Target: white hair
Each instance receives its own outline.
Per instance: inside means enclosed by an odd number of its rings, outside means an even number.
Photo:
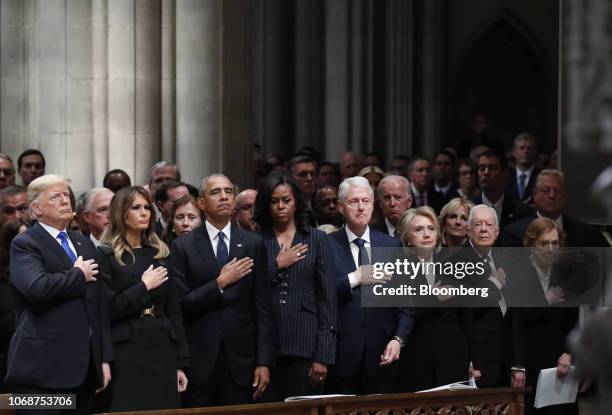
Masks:
[[[396,182],[401,183],[405,185],[406,191],[409,195],[411,190],[410,186],[410,182],[406,177],[398,175],[386,175],[379,183],[377,189],[377,196],[380,197],[382,192],[382,185],[388,182]]]
[[[484,204],[480,204],[471,208],[468,219],[468,224],[471,226],[473,222],[473,217],[477,211],[482,210],[486,210],[491,211],[495,220],[495,223],[496,227],[499,227],[499,221],[496,210],[493,208]]]
[[[90,211],[91,207],[92,201],[95,195],[103,193],[109,193],[114,196],[114,193],[110,190],[106,188],[93,188],[88,191],[83,195],[82,206],[82,211]]]
[[[342,201],[346,200],[348,192],[351,187],[358,188],[368,189],[373,200],[374,198],[373,191],[367,179],[363,177],[359,176],[354,176],[356,177],[351,177],[343,180],[339,187],[338,194],[338,200]]]

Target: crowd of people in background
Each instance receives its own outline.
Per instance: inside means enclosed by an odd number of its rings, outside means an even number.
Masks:
[[[462,149],[444,148],[430,158],[423,155],[396,155],[387,166],[380,154],[345,151],[338,162],[321,160],[316,149],[304,148],[285,160],[276,153],[256,162],[255,188],[240,189],[223,173],[212,173],[195,186],[182,181],[179,166],[162,160],[151,167],[148,182],[136,187],[125,170],[110,170],[100,186],[74,196],[67,179],[45,172],[45,158],[39,150],[25,150],[18,159],[16,168],[10,157],[0,153],[0,373],[3,390],[23,393],[76,392],[81,413],[174,408],[277,401],[291,396],[327,393],[367,394],[418,391],[474,377],[480,387],[534,387],[540,368],[557,367],[558,377],[566,376],[573,359],[564,342],[578,320],[578,307],[548,308],[570,300],[577,283],[565,277],[554,253],[565,247],[604,247],[607,242],[595,228],[563,213],[568,194],[555,157],[539,155],[537,138],[527,133],[517,135],[508,154],[495,143],[478,143]],[[439,247],[463,247],[464,259],[486,263],[487,274],[481,281],[493,293],[486,304],[452,308],[437,302],[426,307],[361,307],[362,292],[379,281],[371,275],[379,247],[404,248],[412,261],[435,261]],[[532,308],[507,307],[517,280],[532,287]],[[527,247],[522,261],[507,261],[495,252],[498,247]],[[441,276],[424,274],[417,277],[431,287],[445,282]],[[553,407],[554,413],[578,413],[575,404]],[[534,413],[532,392],[527,394],[526,413]],[[23,185],[15,185],[16,172]]]

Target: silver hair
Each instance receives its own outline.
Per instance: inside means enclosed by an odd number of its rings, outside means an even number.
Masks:
[[[356,177],[351,177],[343,180],[339,187],[338,194],[338,200],[342,201],[346,200],[348,192],[351,187],[359,188],[368,189],[373,200],[374,196],[373,191],[367,179],[363,177],[359,176],[354,176]]]
[[[59,175],[53,174],[48,174],[39,177],[32,181],[28,186],[27,190],[30,207],[30,211],[32,216],[36,217],[36,215],[33,211],[31,207],[33,202],[37,202],[42,194],[48,189],[53,186],[60,184],[64,184],[69,189],[69,181],[64,177]]]
[[[493,216],[495,219],[495,223],[496,227],[499,227],[499,221],[496,210],[493,208],[484,204],[480,204],[471,208],[468,219],[468,223],[471,227],[473,221],[473,217],[475,213],[479,210],[483,210],[484,209],[489,210],[493,212]]]
[[[555,177],[559,179],[564,186],[565,178],[564,173],[556,169],[545,169],[540,171],[536,179],[535,187],[537,188],[539,186],[540,178],[543,177]]]
[[[84,211],[90,211],[91,207],[92,201],[95,195],[102,193],[107,193],[114,194],[112,191],[106,188],[93,188],[83,194],[82,206],[81,210]]]
[[[154,174],[157,170],[166,167],[172,167],[176,169],[177,175],[176,181],[181,181],[180,178],[180,172],[177,166],[174,164],[170,162],[163,160],[154,164],[151,168],[149,172],[149,182],[153,181]]]
[[[377,189],[377,197],[380,197],[382,192],[382,185],[388,182],[393,182],[393,181],[402,183],[406,186],[406,190],[409,195],[410,193],[410,182],[406,177],[398,175],[386,175],[379,183]]]
[[[537,144],[537,140],[535,136],[531,133],[527,132],[523,132],[515,136],[514,140],[513,141],[513,145],[515,145],[520,141],[526,140],[530,140]]]
[[[0,154],[0,159],[3,159],[11,163],[11,168],[12,174],[15,174],[15,169],[14,164],[11,158],[7,154],[1,153]]]

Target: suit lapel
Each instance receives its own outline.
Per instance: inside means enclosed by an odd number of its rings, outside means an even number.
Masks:
[[[355,271],[356,269],[353,257],[346,232],[345,228],[341,228],[341,229],[330,236],[334,237],[337,240],[342,250],[343,255],[341,256],[347,261],[347,265],[350,265],[350,272]]]
[[[63,264],[68,268],[72,268],[74,264],[72,262],[62,247],[40,224],[36,223],[33,227],[33,229],[36,234],[37,239],[47,247],[50,251],[54,253]]]
[[[80,235],[73,231],[69,231],[67,232],[71,240],[76,251],[76,255],[77,257],[82,256],[83,258],[87,258],[89,253],[87,251],[84,246],[79,239],[80,239]]]
[[[215,270],[214,275],[218,275],[220,271],[212,245],[211,241],[208,234],[207,229],[205,223],[194,231],[196,240],[199,242],[196,249],[201,249],[203,257],[208,264],[210,269]]]
[[[243,236],[243,231],[235,225],[232,225],[231,228],[230,244],[229,251],[229,260],[232,260],[234,258],[240,258],[244,257],[245,248],[245,244]]]

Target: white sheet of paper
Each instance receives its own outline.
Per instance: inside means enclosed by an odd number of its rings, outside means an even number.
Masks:
[[[326,395],[313,395],[299,396],[287,397],[284,402],[293,402],[298,401],[315,399],[332,398],[338,397],[357,396],[353,394],[330,394]]]
[[[570,403],[575,402],[578,389],[578,380],[571,376],[575,368],[572,366],[569,374],[561,380],[556,375],[556,368],[545,369],[541,370],[538,378],[534,408],[541,408],[546,406]]]

